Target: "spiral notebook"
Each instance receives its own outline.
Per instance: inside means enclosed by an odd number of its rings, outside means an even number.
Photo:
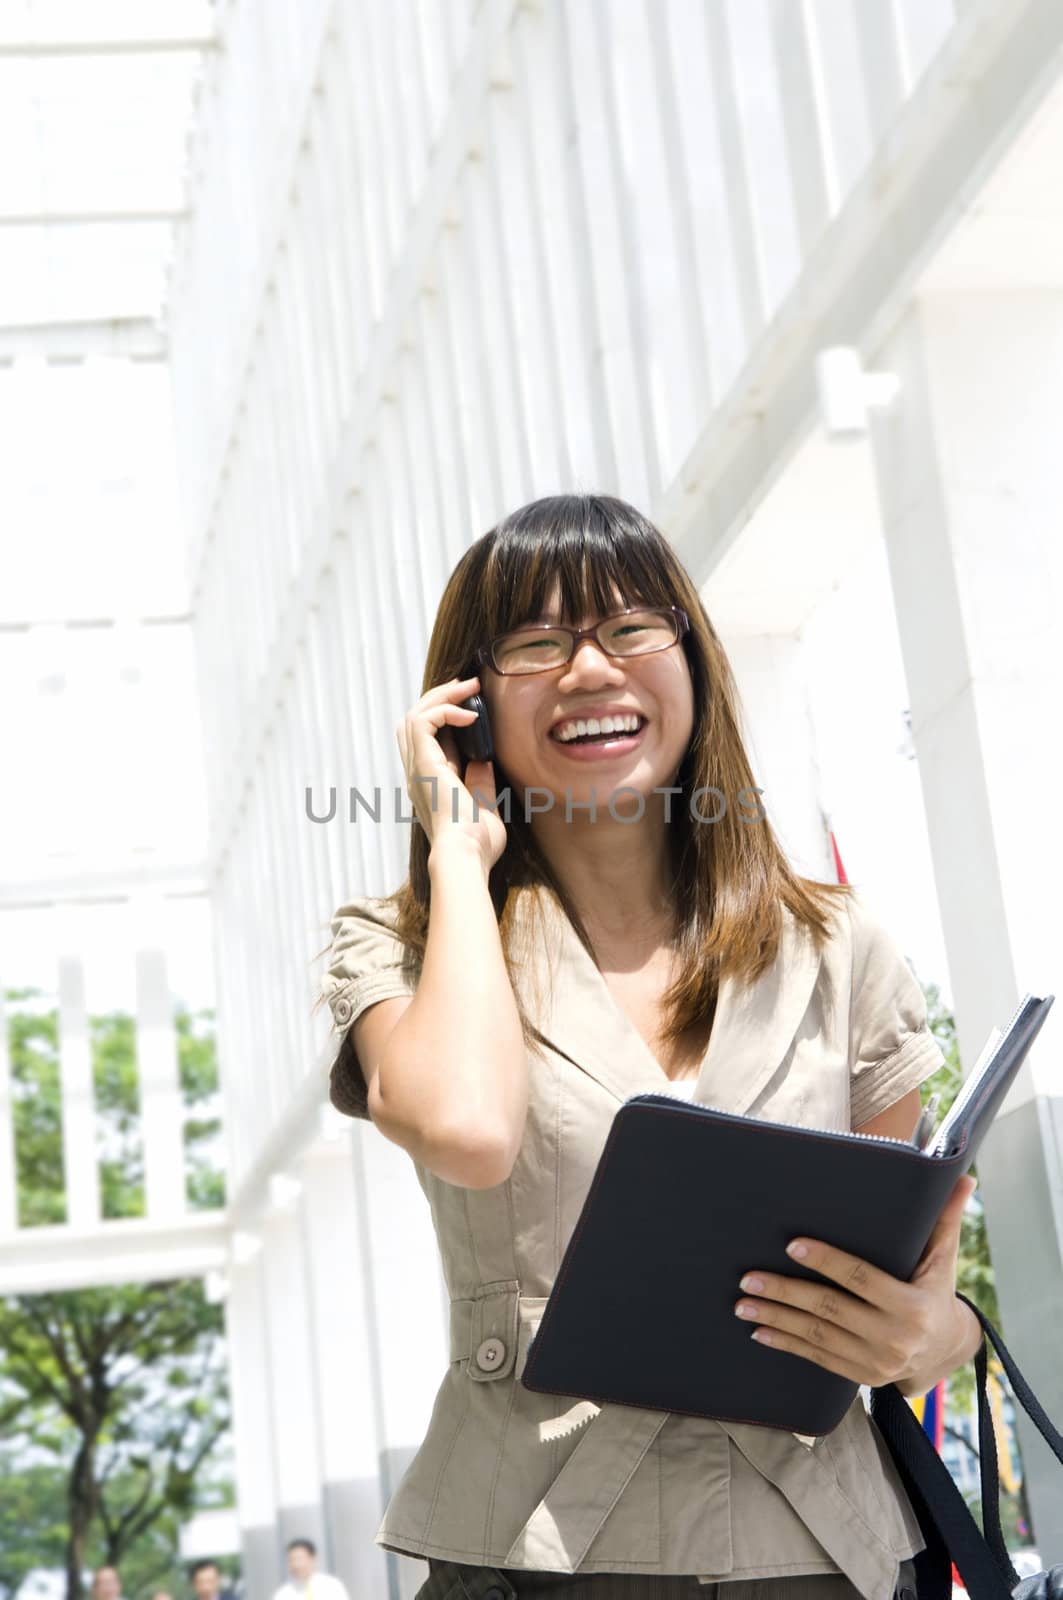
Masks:
[[[800,1357],[752,1342],[750,1326],[733,1315],[741,1276],[755,1267],[817,1282],[829,1281],[786,1256],[785,1245],[796,1235],[822,1239],[908,1281],[957,1180],[969,1168],[1055,997],[1026,995],[1005,1028],[988,1043],[935,1136],[924,1151],[896,1139],[794,1126],[728,1113],[661,1092],[631,1096],[617,1112],[521,1374],[524,1387],[536,1392],[776,1427],[810,1437],[829,1433],[844,1417],[860,1386]]]

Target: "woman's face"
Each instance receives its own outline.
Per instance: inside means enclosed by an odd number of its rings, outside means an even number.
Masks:
[[[497,757],[517,792],[534,786],[549,790],[562,805],[567,790],[573,802],[594,797],[598,809],[607,808],[611,792],[624,786],[649,798],[655,788],[670,787],[689,745],[694,725],[693,687],[682,641],[649,655],[621,659],[605,654],[593,637],[581,641],[568,664],[528,675],[500,675],[486,668],[482,675],[482,692],[487,703]],[[636,712],[645,722],[633,736],[621,736],[604,744],[567,745],[557,737],[566,722],[609,714],[609,710]],[[544,608],[542,621],[560,621],[556,585]],[[634,816],[636,809],[631,795],[620,795],[616,803],[617,817]],[[587,614],[578,625],[589,626],[601,619]],[[617,595],[614,610],[622,610],[629,602]]]

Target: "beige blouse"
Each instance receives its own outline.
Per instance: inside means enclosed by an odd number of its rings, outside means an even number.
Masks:
[[[859,1396],[834,1432],[811,1443],[775,1429],[532,1393],[517,1380],[616,1111],[629,1096],[673,1087],[551,896],[541,896],[551,935],[533,946],[547,982],[537,1015],[533,993],[521,979],[521,993],[544,1042],[529,1054],[529,1104],[522,1144],[509,1179],[488,1190],[466,1190],[413,1163],[430,1206],[450,1298],[450,1352],[424,1440],[393,1495],[374,1539],[382,1548],[476,1565],[565,1571],[695,1574],[704,1582],[840,1571],[870,1600],[891,1600],[899,1562],[924,1548],[918,1525],[885,1447]],[[822,955],[788,912],[776,963],[751,989],[723,981],[712,1031],[690,1098],[731,1112],[832,1130],[857,1128],[923,1082],[944,1060],[928,1026],[923,991],[890,936],[856,894],[835,913],[834,935]],[[361,897],[338,908],[322,987],[343,1040],[332,1074],[333,1101],[354,1115],[367,1117],[366,1092],[349,1035],[350,1023],[376,1000],[416,992],[417,970],[408,966],[385,901]],[[530,913],[532,891],[523,891],[518,921]]]

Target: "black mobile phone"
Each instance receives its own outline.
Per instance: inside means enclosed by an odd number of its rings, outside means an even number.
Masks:
[[[494,759],[494,750],[486,703],[480,693],[475,693],[463,701],[461,705],[478,713],[476,720],[466,725],[453,727],[458,749],[466,760],[486,761]]]

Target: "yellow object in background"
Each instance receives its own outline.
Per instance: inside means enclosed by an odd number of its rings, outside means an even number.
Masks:
[[[1008,1493],[1017,1493],[1021,1482],[1012,1451],[1010,1430],[1003,1409],[1003,1390],[1000,1380],[1002,1369],[999,1360],[992,1360],[987,1368],[987,1395],[989,1402],[997,1454],[1000,1485]],[[922,1426],[924,1422],[929,1395],[908,1397],[914,1416]]]
[[[1017,1493],[1019,1486],[1019,1480],[1016,1474],[1011,1449],[1009,1431],[1003,1411],[1003,1391],[999,1380],[1000,1364],[990,1365],[987,1374],[987,1392],[993,1424],[997,1453],[1000,1484],[1008,1493]]]

